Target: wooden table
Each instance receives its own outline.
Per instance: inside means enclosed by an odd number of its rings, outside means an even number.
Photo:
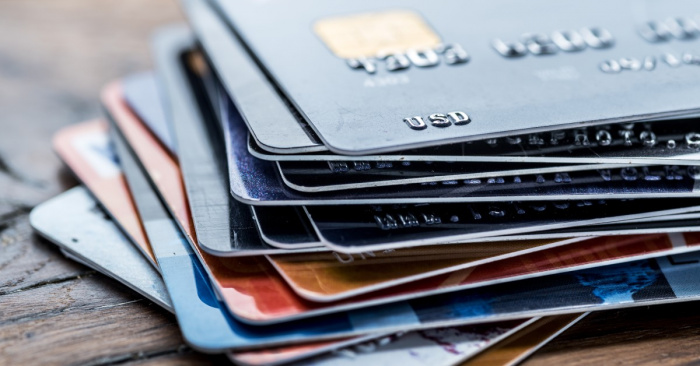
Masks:
[[[0,5],[0,365],[61,364],[111,365],[116,364],[156,365],[161,364],[217,364],[225,361],[222,357],[198,354],[184,344],[173,316],[113,280],[64,258],[54,246],[33,233],[28,223],[28,214],[32,207],[77,183],[52,152],[50,142],[52,134],[65,125],[100,116],[98,93],[103,85],[114,78],[150,67],[149,34],[158,25],[183,20],[176,4],[168,0],[131,0],[111,1],[77,0],[1,0]],[[700,314],[696,302],[621,311],[600,312],[590,316],[530,358],[526,365],[579,364],[669,364],[700,363]]]

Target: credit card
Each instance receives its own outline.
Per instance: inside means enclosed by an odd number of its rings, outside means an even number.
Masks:
[[[125,234],[147,258],[157,271],[158,269],[155,258],[136,213],[133,201],[129,197],[122,174],[112,151],[109,147],[109,141],[106,133],[108,125],[103,121],[97,120],[66,127],[55,134],[52,141],[54,149],[59,156],[71,169],[81,182],[89,186],[92,194],[94,194],[114,219],[117,215],[121,217],[120,224]]]
[[[347,156],[328,153],[316,153],[287,155],[275,154],[262,150],[252,139],[248,140],[248,150],[254,156],[263,160],[278,161],[303,161],[340,162],[351,163],[356,161],[401,163],[409,161],[454,162],[469,163],[482,162],[545,164],[662,164],[695,165],[700,155],[700,135],[695,127],[696,118],[612,124],[586,128],[577,128],[475,141],[467,143],[437,146],[429,148],[415,149],[389,154],[354,156]]]
[[[513,0],[475,6],[459,2],[383,1],[347,1],[319,6],[311,1],[284,4],[217,0],[213,2],[263,68],[332,152],[354,155],[505,136],[525,132],[538,132],[570,126],[585,126],[698,113],[700,105],[693,97],[698,79],[694,69],[699,56],[694,47],[700,31],[692,18],[700,12],[700,5],[691,0],[634,2],[620,1],[606,2],[604,12],[597,3],[555,4],[542,0],[527,4]]]
[[[89,194],[86,188],[78,186],[37,206],[31,211],[29,219],[33,228],[56,245],[69,256],[76,258],[82,263],[116,280],[170,312],[174,311],[169,297],[160,275],[142,253],[118,230],[99,230],[105,226],[114,224]]]
[[[518,156],[530,161],[581,163],[585,161],[598,162],[602,159],[616,159],[612,162],[627,164],[634,162],[645,164],[667,164],[669,160],[682,159],[670,162],[678,164],[694,164],[693,160],[697,160],[698,134],[687,128],[680,134],[664,126],[669,120],[657,123],[638,124],[638,128],[632,129],[627,125],[615,125],[593,129],[572,129],[543,134],[534,134],[501,139],[490,139],[479,141],[476,146],[461,144],[432,150],[407,151],[408,156],[367,157],[383,160],[407,161],[417,159],[438,160],[442,157],[452,161],[458,160],[473,161],[523,161]],[[192,24],[202,40],[208,55],[217,67],[229,90],[236,79],[230,76],[241,67],[230,67],[230,59],[246,58],[240,55],[241,46],[235,37],[230,37],[226,28],[208,6],[199,1],[183,1]],[[263,127],[277,131],[270,136],[285,136],[283,143],[302,140],[301,146],[308,145],[314,135],[306,129],[304,123],[287,123],[274,124],[260,123]],[[254,108],[259,105],[260,96],[254,93],[259,99],[237,104],[239,108]],[[279,133],[277,129],[286,127],[296,129],[297,137]],[[294,160],[310,158],[324,160],[317,155],[289,156]],[[247,118],[248,114],[243,111],[244,118],[249,125],[253,121],[266,121],[268,118]],[[285,155],[277,157],[263,153],[259,157],[266,159],[284,159]],[[273,113],[278,121],[289,117],[281,112]],[[268,95],[265,106],[277,103]],[[230,93],[245,98],[252,93]],[[684,145],[691,148],[690,152],[675,147]],[[274,150],[269,143],[264,146],[268,152]],[[692,125],[692,121],[683,121],[679,125]],[[348,160],[342,156],[330,156],[328,160],[334,158]],[[258,70],[244,75],[259,75]],[[259,113],[271,113],[268,108]],[[275,86],[268,86],[260,89],[271,89]],[[289,151],[278,151],[283,154],[293,152]],[[317,149],[322,149],[322,145],[316,145]],[[664,134],[660,134],[660,129],[664,129]],[[222,60],[229,63],[223,65]]]
[[[600,237],[481,265],[472,266],[445,274],[393,287],[373,293],[369,293],[350,281],[344,281],[339,277],[326,279],[316,283],[300,278],[285,276],[297,293],[320,302],[346,299],[326,306],[344,310],[402,299],[407,299],[519,280],[611,264],[659,256],[678,254],[697,250],[700,240],[697,233],[672,233],[670,234],[640,235],[612,237]],[[285,316],[300,316],[304,313],[323,313],[322,304],[295,311],[290,307]],[[368,254],[352,255],[355,261],[362,261]],[[364,292],[362,296],[349,298],[360,292]]]
[[[521,363],[541,348],[584,318],[588,313],[576,314],[543,317],[531,325],[517,332],[503,341],[460,364],[460,366],[493,365],[513,366]]]
[[[210,61],[215,67],[224,87],[230,95],[235,95],[234,101],[241,112],[249,129],[259,145],[271,152],[284,154],[327,150],[325,146],[320,142],[311,128],[295,114],[294,108],[279,96],[277,88],[257,66],[254,60],[239,42],[231,37],[229,29],[223,20],[204,2],[183,0],[181,3],[191,25]],[[270,116],[274,116],[276,123],[270,123]]]
[[[570,237],[588,237],[612,235],[627,235],[650,234],[673,232],[688,232],[695,231],[700,219],[700,213],[671,215],[643,218],[606,224],[591,225],[580,227],[569,227],[562,229],[541,231],[502,236],[485,237],[459,241],[458,243],[487,243],[540,240],[563,239]],[[300,222],[295,226],[296,220],[292,220],[288,217],[280,218],[280,224],[276,226],[273,220],[276,216],[271,216],[264,220],[257,220],[264,224],[259,227],[262,238],[272,246],[283,248],[306,245],[323,245],[315,234],[307,231],[302,226],[311,221]],[[444,245],[438,244],[431,247],[437,250]]]
[[[380,187],[355,191],[303,193],[291,190],[280,181],[274,164],[253,157],[247,150],[247,130],[235,109],[231,105],[221,113],[228,164],[228,175],[231,193],[238,201],[251,205],[346,205],[412,203],[521,201],[591,199],[615,199],[657,197],[696,197],[698,193],[695,187],[697,172],[695,167],[680,168],[675,166],[651,167],[628,167],[617,169],[602,169],[598,171],[576,171],[565,173],[555,173],[459,180],[404,185],[400,191],[393,187]]]
[[[335,252],[294,254],[267,256],[277,271],[298,295],[310,301],[323,302],[331,302],[412,282],[421,279],[487,264],[505,259],[566,245],[584,240],[585,238],[569,239],[495,242],[445,245],[360,253],[356,254],[346,254]]]
[[[518,234],[610,223],[660,216],[698,212],[700,208],[694,200],[614,200],[558,201],[454,204],[438,204],[367,206],[346,206],[340,211],[331,206],[305,206],[311,222],[323,243],[332,250],[347,253],[355,253],[371,250],[383,250],[444,243],[494,236],[514,236]]]
[[[300,362],[297,366],[354,365],[361,364],[381,366],[387,366],[399,364],[407,366],[450,366],[475,356],[481,352],[485,352],[525,330],[529,329],[543,320],[536,318],[519,324],[515,327],[508,329],[494,328],[489,325],[479,325],[462,327],[434,329],[395,335],[337,350],[331,353]]]
[[[696,166],[680,167],[676,165],[652,166],[578,165],[571,169],[566,166],[559,167],[502,171],[497,164],[490,164],[496,170],[473,173],[455,174],[451,170],[442,176],[431,176],[435,171],[431,170],[433,165],[456,165],[451,163],[431,163],[411,170],[382,168],[386,163],[374,164],[379,168],[373,169],[368,162],[350,164],[326,164],[324,169],[308,169],[299,165],[287,171],[278,163],[280,174],[286,186],[300,192],[313,193],[365,188],[357,191],[358,195],[363,196],[367,193],[377,191],[376,187],[402,185],[402,189],[408,188],[408,192],[417,192],[416,187],[426,187],[424,195],[458,196],[467,185],[474,191],[463,194],[487,195],[493,190],[500,190],[504,195],[517,198],[529,195],[551,196],[578,195],[585,195],[593,198],[605,189],[608,198],[620,196],[651,196],[650,192],[654,192],[654,196],[666,194],[670,197],[676,195],[696,196],[695,187],[698,170]],[[674,187],[674,182],[682,185],[682,188]]]
[[[277,162],[277,169],[285,185],[297,191],[311,193],[380,187],[422,183],[429,184],[442,182],[493,178],[505,180],[509,177],[528,175],[532,176],[556,173],[566,173],[578,171],[586,171],[607,170],[636,167],[631,165],[599,164],[553,165],[518,163],[465,163],[443,162],[371,162],[367,161],[335,162],[329,161],[315,162],[311,161],[289,162]]]

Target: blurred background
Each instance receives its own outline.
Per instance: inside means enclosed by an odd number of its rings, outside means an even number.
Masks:
[[[103,116],[99,102],[100,89],[109,81],[136,71],[152,68],[149,43],[150,34],[157,26],[183,20],[177,2],[168,0],[132,0],[110,1],[75,0],[0,0],[0,365],[59,365],[170,364],[189,365],[218,364],[225,360],[195,353],[185,346],[173,316],[146,301],[124,286],[64,257],[56,247],[34,234],[29,224],[28,214],[32,207],[77,183],[52,151],[51,136],[63,126]]]
[[[57,168],[61,166],[48,145],[52,134],[62,126],[101,116],[98,99],[100,88],[112,79],[151,67],[149,40],[150,34],[155,27],[183,19],[176,2],[171,0],[130,0],[108,1],[72,0],[0,0],[0,176],[0,193],[9,190],[7,177],[30,183],[43,193],[36,203],[59,192],[53,185],[57,184]],[[22,202],[8,202],[8,195],[2,194],[0,198],[0,215],[8,210],[7,204],[16,205]]]

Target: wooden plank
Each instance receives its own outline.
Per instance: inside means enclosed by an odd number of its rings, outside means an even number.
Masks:
[[[90,272],[86,267],[66,260],[57,248],[52,244],[36,235],[29,225],[27,214],[22,214],[22,216],[14,219],[10,226],[3,229],[0,226],[0,274],[0,295],[19,291],[24,288],[28,288],[73,277]]]
[[[700,357],[700,318],[697,302],[682,303],[593,313],[536,353],[524,365],[530,366],[539,365],[599,365],[618,364],[623,365],[696,364]]]
[[[0,364],[33,364],[40,358],[43,364],[64,364],[68,362],[78,364],[101,364],[153,354],[176,353],[185,346],[173,316],[112,280],[98,274],[94,274],[4,295],[0,304]]]
[[[3,165],[0,157],[0,193],[0,220],[0,224],[18,213],[27,212],[32,207],[56,194],[60,190],[56,188],[52,189],[45,187],[35,186],[19,180],[13,177],[5,171],[3,171]]]
[[[51,135],[62,126],[102,115],[97,97],[102,86],[111,80],[150,67],[150,34],[156,26],[183,20],[179,10],[173,0],[131,0],[100,2],[81,0],[0,0],[0,114],[3,128],[12,130],[0,131],[0,157],[14,174],[27,181],[49,188],[57,186],[58,169],[61,165],[50,149]]]
[[[169,353],[161,355],[150,355],[147,357],[137,359],[131,362],[125,363],[125,365],[136,366],[166,366],[179,365],[183,366],[192,365],[200,365],[204,366],[209,365],[219,365],[230,364],[230,362],[224,355],[205,355],[196,353],[189,350],[184,350],[174,353]]]
[[[0,137],[0,364],[63,364],[70,363],[93,364],[123,363],[132,360],[158,363],[160,359],[185,364],[200,364],[209,357],[194,353],[184,345],[173,317],[121,285],[64,258],[53,245],[33,234],[28,225],[27,213],[30,208],[77,183],[51,151],[51,137],[60,127],[101,115],[98,99],[100,88],[111,79],[148,68],[150,63],[149,35],[155,26],[182,19],[177,6],[171,0],[124,0],[117,2],[97,2],[86,0],[5,0],[0,3],[0,115],[2,119]]]

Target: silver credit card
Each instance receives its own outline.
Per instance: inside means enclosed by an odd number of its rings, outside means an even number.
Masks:
[[[542,0],[524,2],[513,0],[473,4],[459,1],[369,0],[318,3],[311,0],[289,2],[214,1],[233,29],[288,100],[310,124],[327,147],[336,153],[354,155],[393,151],[578,126],[655,119],[700,112],[700,103],[695,96],[700,75],[696,71],[700,58],[698,46],[700,3],[691,0],[659,1],[554,2]]]
[[[95,200],[83,186],[72,189],[35,207],[30,214],[30,222],[33,228],[57,245],[68,255],[77,259],[82,263],[113,278],[167,310],[173,313],[173,307],[162,279],[159,274],[142,254],[122,233],[100,208]]]
[[[280,153],[295,153],[327,150],[304,121],[297,117],[292,107],[287,105],[285,100],[280,97],[275,85],[269,82],[266,76],[258,67],[239,41],[232,37],[227,24],[203,1],[191,1],[185,0],[181,3],[196,34],[210,61],[216,69],[226,91],[233,96],[233,101],[241,112],[252,135],[260,146],[271,152]],[[270,116],[274,116],[274,124],[271,120]]]
[[[364,161],[396,162],[417,161],[448,162],[483,162],[549,164],[589,164],[594,163],[617,164],[667,164],[694,165],[700,158],[700,131],[697,127],[697,118],[689,117],[662,121],[610,124],[593,127],[558,130],[545,133],[534,133],[426,148],[409,150],[390,154],[358,156],[345,156],[326,152],[290,155],[273,154],[260,148],[253,139],[249,140],[248,145],[249,152],[257,158],[274,161],[318,161],[347,162]]]
[[[364,161],[342,162],[327,161],[323,162],[304,161],[300,162],[277,162],[277,167],[281,178],[286,186],[300,192],[324,192],[414,184],[428,184],[453,181],[495,178],[501,179],[516,176],[603,170],[626,168],[643,168],[626,164],[585,164],[563,165],[491,163],[415,162],[378,162]]]

